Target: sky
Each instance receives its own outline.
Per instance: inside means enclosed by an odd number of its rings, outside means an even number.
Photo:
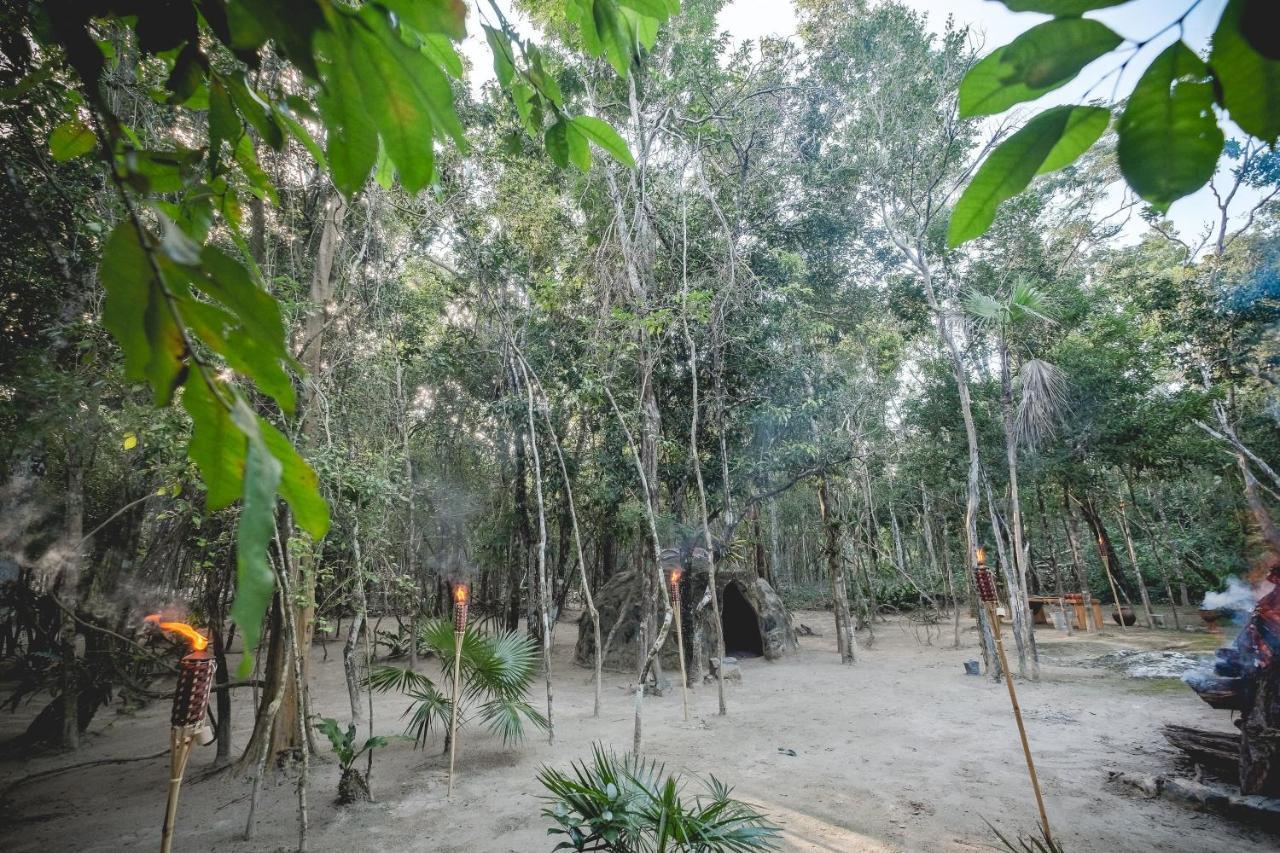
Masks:
[[[1191,6],[1196,6],[1183,24],[1181,36],[1194,50],[1204,51],[1227,0],[1132,0],[1122,5],[1089,13],[1132,42],[1149,39]],[[1035,13],[1013,13],[997,0],[901,0],[926,16],[930,29],[941,33],[950,14],[958,25],[971,25],[973,35],[984,53],[1012,40],[1020,33],[1049,18]],[[1119,79],[1112,78],[1090,94],[1090,87],[1117,65],[1116,59],[1104,57],[1083,70],[1076,80],[1019,109],[1028,118],[1041,108],[1096,97],[1126,96],[1150,60],[1180,35],[1175,28],[1152,40]],[[733,0],[720,13],[717,24],[737,42],[768,36],[794,36],[797,28],[792,0]],[[1218,216],[1211,190],[1207,187],[1173,204],[1167,215],[1185,237],[1192,238]],[[473,20],[463,51],[471,60],[474,70],[471,84],[477,87],[492,78],[491,59],[479,27]],[[1243,213],[1255,202],[1258,194],[1241,190],[1232,209]],[[1135,220],[1129,237],[1136,237],[1141,223]],[[510,0],[499,0],[499,6],[509,10]],[[1116,205],[1121,205],[1121,193],[1116,192]]]

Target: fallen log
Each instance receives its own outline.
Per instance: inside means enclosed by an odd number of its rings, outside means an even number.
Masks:
[[[1170,744],[1185,753],[1189,759],[1225,782],[1238,784],[1239,776],[1240,736],[1236,733],[1209,731],[1167,723],[1162,729],[1163,735]]]
[[[1261,827],[1274,832],[1280,830],[1280,799],[1261,796],[1240,794],[1233,788],[1174,777],[1156,776],[1111,771],[1108,781],[1131,786],[1154,798],[1159,797],[1202,811],[1216,814],[1236,821]]]

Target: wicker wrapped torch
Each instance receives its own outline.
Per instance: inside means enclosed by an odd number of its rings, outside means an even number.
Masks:
[[[181,659],[177,684],[174,694],[171,715],[170,744],[170,774],[166,807],[162,831],[161,853],[170,853],[179,794],[191,748],[198,738],[205,744],[210,741],[206,718],[209,697],[216,666],[215,660],[207,650],[208,640],[194,628],[184,623],[161,621],[159,614],[146,617],[146,621],[157,625],[161,630],[181,634],[191,643],[191,652]]]
[[[457,734],[457,728],[460,699],[460,690],[461,656],[468,616],[469,594],[469,585],[464,582],[456,582],[452,589],[455,648],[455,657],[453,671],[453,691],[452,695],[449,746],[449,770],[447,788],[447,796],[451,796],[453,784]]]
[[[1052,842],[1050,826],[1013,680],[1010,673],[1003,645],[1001,629],[997,609],[998,600],[994,578],[985,561],[985,550],[979,547],[976,551],[975,576],[975,586],[993,631],[999,663],[1011,702],[1013,714],[1018,730],[1031,784],[1037,804],[1045,841]]]
[[[671,606],[674,612],[681,680],[681,689],[683,716],[686,722],[689,718],[687,695],[687,678],[685,652],[682,629],[681,599],[680,582],[683,573],[679,566],[674,566],[667,569],[667,580]]]

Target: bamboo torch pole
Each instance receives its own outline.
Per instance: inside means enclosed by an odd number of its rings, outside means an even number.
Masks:
[[[679,584],[682,572],[678,569],[671,569],[668,574],[668,580],[671,603],[675,616],[681,680],[681,688],[683,715],[684,720],[688,721],[689,717],[687,695],[687,678],[685,654],[683,641],[681,607],[681,598]]]
[[[453,672],[453,690],[451,706],[449,770],[447,788],[447,798],[451,797],[453,784],[457,736],[457,727],[460,699],[460,671],[461,655],[467,620],[469,589],[467,584],[460,582],[455,584],[453,589],[454,609],[453,614],[454,620],[455,656]]]
[[[998,658],[1008,692],[1038,810],[1046,842],[1052,843],[1051,830],[1020,707],[1003,646],[1001,628],[996,611],[997,599],[995,584],[990,571],[986,566],[984,549],[978,547],[976,555],[975,579],[978,592],[992,624]]]
[[[177,808],[181,786],[192,747],[206,716],[210,690],[216,663],[206,650],[208,640],[192,627],[183,623],[162,621],[159,613],[146,617],[145,621],[156,624],[163,630],[182,634],[190,641],[193,650],[180,661],[178,679],[174,694],[171,715],[170,746],[170,772],[164,818],[162,826],[161,853],[170,853],[176,822]]]

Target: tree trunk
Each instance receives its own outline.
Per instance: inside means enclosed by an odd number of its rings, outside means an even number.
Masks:
[[[1154,629],[1155,625],[1153,612],[1148,591],[1138,562],[1128,521],[1123,502],[1119,506],[1119,515],[1122,534],[1134,573],[1143,606],[1148,629]]]
[[[820,515],[823,522],[826,538],[826,551],[830,580],[832,587],[837,644],[843,664],[852,664],[856,662],[856,638],[850,617],[839,541],[840,537],[839,523],[833,511],[826,473],[820,475],[818,492]]]
[[[1039,680],[1040,674],[1038,652],[1035,644],[1034,625],[1031,619],[1028,595],[1028,550],[1024,542],[1022,516],[1018,479],[1018,444],[1015,426],[1012,393],[1012,381],[1009,348],[1001,335],[1001,406],[1005,438],[1006,458],[1009,480],[1009,499],[1012,533],[1013,567],[1017,575],[1017,597],[1015,605],[1021,614],[1025,641],[1031,656],[1031,671],[1033,680]],[[1023,663],[1020,647],[1020,670]]]

